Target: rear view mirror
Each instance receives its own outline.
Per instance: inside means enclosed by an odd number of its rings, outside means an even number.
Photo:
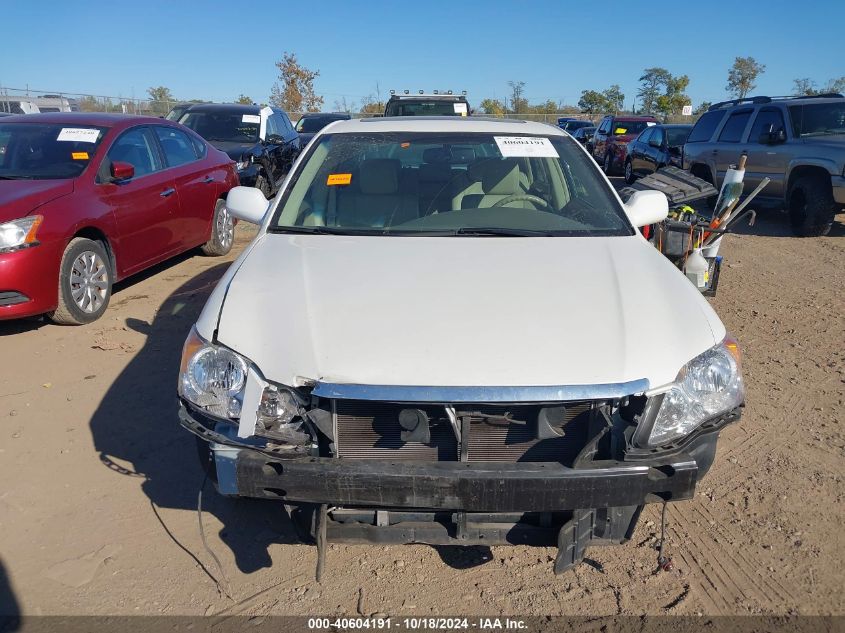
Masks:
[[[261,191],[253,187],[237,186],[229,191],[226,201],[226,206],[232,216],[246,222],[257,224],[261,224],[269,206],[268,202]]]
[[[119,161],[113,161],[111,164],[110,172],[113,181],[123,181],[132,179],[136,173],[133,165],[127,162]]]
[[[652,190],[646,190],[644,191],[635,191],[624,205],[629,219],[634,226],[638,228],[663,221],[668,215],[668,200],[663,192]]]

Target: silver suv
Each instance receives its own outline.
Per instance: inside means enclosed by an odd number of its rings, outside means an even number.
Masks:
[[[738,163],[741,154],[748,154],[744,183],[747,194],[766,177],[772,179],[761,197],[784,205],[789,212],[793,231],[800,236],[826,235],[830,230],[835,214],[845,206],[845,97],[837,93],[808,97],[753,97],[714,104],[696,123],[684,147],[683,166],[693,174],[719,186],[729,166]]]

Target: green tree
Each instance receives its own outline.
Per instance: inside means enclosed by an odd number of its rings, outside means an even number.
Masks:
[[[578,103],[579,108],[590,115],[607,111],[610,107],[605,95],[593,90],[583,90]]]
[[[300,65],[295,54],[284,52],[281,60],[275,64],[279,72],[277,82],[272,86],[270,100],[272,104],[289,112],[296,113],[307,111],[316,112],[320,110],[323,104],[323,97],[317,95],[314,90],[314,80],[320,75],[319,71],[312,71]]]
[[[684,105],[688,105],[692,102],[685,92],[689,84],[689,79],[687,75],[675,77],[668,73],[664,86],[664,94],[658,96],[656,103],[656,110],[665,116],[675,115],[680,113]]]
[[[765,65],[758,63],[754,58],[750,57],[736,57],[733,65],[729,71],[726,89],[728,93],[740,99],[745,98],[756,86],[756,81],[759,75],[765,72]]]
[[[640,110],[647,114],[653,114],[657,109],[657,100],[667,83],[672,77],[670,73],[666,69],[659,67],[646,68],[639,79],[641,86],[637,94],[641,105]]]
[[[490,98],[486,98],[479,103],[479,108],[483,110],[485,114],[501,117],[505,114],[507,109],[504,103],[499,100]]]
[[[610,110],[614,110],[614,113],[623,110],[625,95],[622,93],[619,85],[614,84],[602,92],[602,94],[606,100]]]
[[[251,105],[254,103],[251,97],[245,95],[241,93],[236,101],[236,103],[246,105]]]
[[[79,101],[79,107],[80,111],[85,112],[94,112],[103,111],[104,109],[98,100],[94,96],[88,95],[84,95]]]
[[[713,102],[705,101],[697,106],[693,111],[693,116],[699,116],[705,113],[709,109]]]
[[[524,94],[525,82],[521,81],[509,81],[508,85],[511,89],[510,106],[511,112],[519,114],[527,111],[528,107],[527,99],[524,98]]]
[[[146,90],[150,100],[150,109],[154,114],[163,115],[167,113],[177,100],[173,95],[168,87],[162,86],[151,87]]]

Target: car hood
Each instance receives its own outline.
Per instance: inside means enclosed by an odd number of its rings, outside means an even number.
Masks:
[[[683,364],[724,338],[724,327],[702,296],[676,268],[639,236],[606,238],[347,237],[268,234],[259,237],[213,294],[197,325],[201,335],[209,340],[216,328],[218,341],[250,359],[268,380],[294,386],[313,381],[354,384],[434,386],[513,386],[592,385],[647,379],[652,388],[673,381]]]
[[[298,134],[300,141],[300,145],[304,148],[311,140],[317,133],[312,133],[300,132]]]
[[[73,180],[68,179],[58,180],[0,180],[0,221],[7,221],[27,216],[46,203],[73,192],[74,188]]]
[[[254,151],[258,144],[254,143],[226,142],[220,141],[209,142],[216,148],[226,153],[232,160],[237,161],[241,159],[244,155],[255,153]]]

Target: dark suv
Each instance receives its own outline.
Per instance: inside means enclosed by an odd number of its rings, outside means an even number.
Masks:
[[[649,116],[624,116],[608,115],[603,118],[596,131],[591,142],[591,152],[593,157],[603,169],[607,175],[613,175],[622,169],[625,160],[627,144],[635,138],[649,126],[658,124],[656,118]]]
[[[820,236],[829,232],[836,213],[845,206],[845,97],[837,93],[816,96],[794,97],[754,97],[714,104],[696,123],[684,147],[683,166],[693,174],[719,186],[729,166],[738,163],[741,154],[747,155],[744,189],[747,194],[766,177],[772,179],[759,198],[784,206],[788,210],[793,231],[800,236]]]
[[[407,116],[468,116],[471,112],[465,93],[458,95],[452,93],[452,91],[442,92],[436,91],[432,94],[426,94],[421,92],[417,94],[410,94],[408,90],[403,94],[395,94],[395,91],[391,91],[391,95],[385,107],[384,117]]]
[[[215,147],[225,152],[235,161],[241,186],[255,186],[268,198],[275,195],[301,149],[299,137],[285,112],[280,109],[255,105],[227,104],[197,104],[188,108],[179,119],[180,123],[192,129]]]

